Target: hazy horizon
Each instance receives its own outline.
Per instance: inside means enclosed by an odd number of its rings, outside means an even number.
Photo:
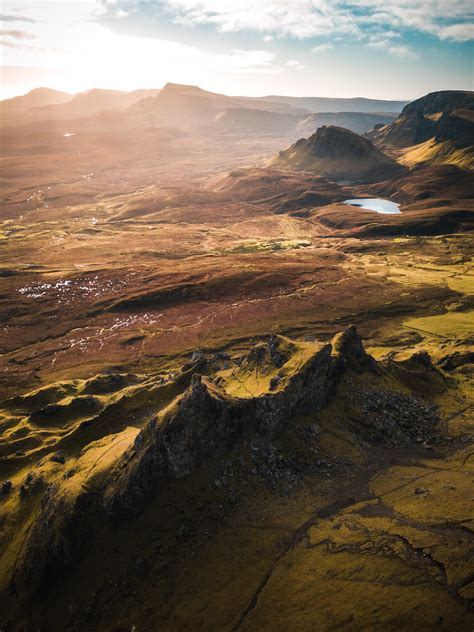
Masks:
[[[112,88],[99,86],[95,86],[75,92],[71,92],[49,85],[40,85],[34,86],[25,92],[19,93],[13,93],[6,96],[2,96],[0,100],[4,100],[26,95],[36,90],[52,90],[69,94],[72,96],[88,93],[97,90],[124,92],[133,92],[139,90],[162,90],[167,84],[182,85],[198,88],[207,92],[222,94],[229,96],[260,98],[279,96],[309,98],[334,99],[359,99],[389,101],[412,101],[423,96],[422,94],[412,97],[404,97],[387,99],[379,97],[369,97],[363,94],[359,94],[347,97],[336,97],[330,94],[311,94],[307,93],[301,94],[278,93],[246,94],[238,92],[232,93],[227,91],[219,93],[217,90],[213,90],[205,86],[192,84],[178,84],[177,82],[170,80],[159,86],[152,85],[144,87],[134,88],[130,90],[123,90],[119,88]]]
[[[5,0],[2,10],[0,40],[2,51],[2,99],[24,94],[38,86],[74,93],[96,88],[128,91],[162,86],[168,82],[198,86],[210,91],[234,95],[258,96],[275,95],[348,98],[361,97],[388,100],[413,100],[429,92],[441,90],[468,90],[473,88],[473,62],[474,12],[467,0],[423,1],[414,4],[409,0],[356,0],[352,2],[317,0],[300,0],[290,3],[275,0],[218,2],[214,0],[165,0],[149,3],[142,0],[24,1]]]

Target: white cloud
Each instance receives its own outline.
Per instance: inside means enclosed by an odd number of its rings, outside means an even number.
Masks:
[[[328,32],[359,33],[359,28],[352,14],[339,8],[340,0],[333,2],[326,0],[311,0],[284,2],[277,0],[261,0],[257,2],[252,0],[163,0],[173,17],[175,22],[189,24],[214,24],[221,32],[236,32],[244,30],[257,31],[269,34],[302,38],[324,35]]]
[[[366,15],[362,18],[366,23],[396,29],[408,29],[431,34],[443,40],[443,32],[446,28],[452,30],[450,39],[458,41],[467,41],[465,26],[467,21],[472,21],[474,14],[472,0],[352,0],[354,6],[365,11]],[[460,37],[456,37],[459,28]],[[471,29],[470,38],[474,37]]]
[[[275,63],[275,54],[269,51],[254,49],[247,50],[235,49],[210,52],[197,47],[151,37],[132,36],[114,32],[102,24],[86,19],[73,19],[80,8],[72,5],[73,14],[57,12],[48,16],[48,20],[38,21],[29,25],[28,30],[34,38],[35,46],[26,45],[19,36],[20,30],[3,31],[0,35],[15,38],[10,42],[6,40],[0,41],[2,64],[8,67],[50,69],[52,75],[62,78],[56,82],[52,82],[54,87],[75,92],[97,86],[120,89],[134,89],[140,87],[159,87],[168,81],[207,84],[210,76],[235,75],[275,75],[284,71],[284,67]],[[114,12],[122,10],[115,5]],[[55,49],[51,48],[51,42],[55,44]],[[39,11],[32,15],[36,18]],[[158,62],[166,59],[166,63]]]
[[[288,68],[304,69],[305,67],[306,66],[302,65],[300,61],[295,59],[290,59],[283,65]]]
[[[30,17],[17,15],[2,14],[1,16],[0,14],[0,21],[9,22],[17,22],[34,23],[37,21],[36,20]]]
[[[374,40],[370,40],[367,44],[368,47],[379,49],[384,49],[388,48],[388,46],[389,42],[383,39],[378,39]]]
[[[330,43],[324,43],[319,45],[312,48],[312,52],[317,53],[325,52],[325,51],[333,49],[335,47]]]
[[[395,46],[389,46],[387,49],[388,53],[401,58],[410,58],[414,59],[418,57],[418,55],[406,45],[399,45]]]
[[[438,35],[441,39],[458,41],[462,42],[467,41],[474,39],[474,23],[466,23],[462,24],[456,24],[439,28]]]
[[[388,46],[391,40],[401,38],[401,33],[391,30],[387,30],[389,31],[378,32],[369,35],[367,45],[375,47],[379,47]]]
[[[406,45],[402,44],[394,44],[393,40],[400,37],[399,33],[391,31],[382,34],[378,33],[370,36],[366,44],[368,47],[383,51],[400,58],[417,58],[418,56],[415,52]]]
[[[391,34],[397,29],[410,29],[432,34],[442,39],[465,41],[473,37],[472,27],[465,22],[472,21],[474,14],[472,0],[350,0],[303,0],[283,2],[279,0],[196,0],[163,0],[163,5],[169,10],[175,22],[190,24],[212,24],[222,32],[255,31],[274,35],[304,38],[338,33],[349,34],[361,39],[365,37],[366,27],[376,27]],[[123,5],[141,5],[137,0],[118,0]]]

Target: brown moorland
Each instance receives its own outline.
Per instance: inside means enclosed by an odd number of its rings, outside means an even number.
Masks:
[[[396,168],[391,177],[363,185],[358,175],[341,183],[326,173],[265,165],[283,148],[297,140],[294,129],[271,124],[260,136],[247,121],[256,105],[213,122],[197,120],[195,126],[149,127],[135,112],[157,107],[153,96],[129,109],[3,129],[0,253],[1,382],[0,421],[0,629],[11,630],[289,630],[298,616],[298,629],[472,629],[472,485],[473,175],[463,166],[423,164]],[[400,213],[386,215],[344,204],[347,199],[381,197],[400,204]],[[197,90],[173,90],[173,104],[182,94],[185,109]],[[221,105],[220,95],[205,96],[205,107]],[[330,151],[348,156],[344,140]]]

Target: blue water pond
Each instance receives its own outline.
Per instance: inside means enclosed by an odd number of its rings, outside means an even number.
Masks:
[[[354,206],[384,214],[393,214],[400,213],[399,204],[391,201],[380,198],[359,198],[357,199],[350,199],[343,202],[345,204]]]

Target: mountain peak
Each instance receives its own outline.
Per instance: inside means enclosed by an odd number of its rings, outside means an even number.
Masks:
[[[270,161],[272,166],[288,167],[316,172],[320,175],[327,176],[336,181],[355,181],[368,182],[386,179],[403,171],[403,167],[380,151],[367,139],[347,129],[335,126],[321,126],[313,135],[306,139],[301,139],[285,150],[280,152],[279,156]]]
[[[11,106],[23,111],[33,107],[63,103],[71,99],[73,95],[45,87],[38,87],[23,95],[0,101],[3,108]]]
[[[174,92],[178,92],[184,94],[188,94],[209,95],[213,93],[207,91],[197,86],[193,85],[180,84],[168,82],[166,83],[161,92],[164,93]]]

